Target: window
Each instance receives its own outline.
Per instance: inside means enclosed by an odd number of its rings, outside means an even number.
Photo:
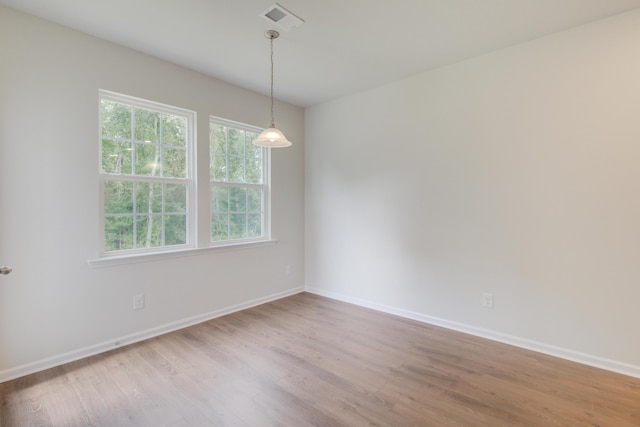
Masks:
[[[193,169],[195,113],[190,111],[105,91],[100,91],[100,175],[102,212],[101,237],[104,255],[159,251],[168,248],[195,247],[195,186]]]
[[[269,150],[251,144],[263,129],[219,118],[209,117],[209,147],[210,153],[209,182],[198,182],[195,172],[196,158],[196,112],[106,91],[100,91],[100,239],[102,243],[101,258],[97,263],[128,262],[135,259],[134,255],[168,253],[189,249],[203,249],[249,243],[270,244],[269,207]],[[195,191],[198,185],[204,191]],[[206,150],[206,138],[203,143]]]
[[[264,240],[269,238],[268,219],[268,150],[251,144],[258,136],[262,129],[218,118],[210,117],[210,167],[211,209],[211,244],[220,244],[232,241],[245,241]]]

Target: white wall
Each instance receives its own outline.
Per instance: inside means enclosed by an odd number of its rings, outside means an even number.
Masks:
[[[277,102],[278,123],[294,143],[294,148],[272,152],[272,231],[278,243],[272,246],[101,268],[90,268],[86,261],[98,257],[98,89],[106,89],[197,111],[199,151],[198,172],[204,180],[208,171],[208,115],[214,115],[258,126],[268,125],[269,98],[118,46],[111,44],[0,6],[0,217],[0,264],[14,266],[13,274],[0,278],[0,381],[113,346],[116,339],[124,343],[221,312],[301,290],[304,283],[304,183],[304,118],[302,109]],[[146,294],[146,309],[133,312],[132,296],[141,293]],[[291,274],[285,274],[285,265],[291,265]],[[207,197],[204,185],[199,194]]]
[[[305,110],[306,152],[306,282],[309,290],[445,324],[640,376],[640,308],[640,87],[640,10],[442,68]],[[494,293],[494,309],[481,307],[481,293]]]

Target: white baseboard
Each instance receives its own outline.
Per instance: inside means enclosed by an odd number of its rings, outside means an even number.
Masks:
[[[457,331],[507,344],[560,358],[633,377],[640,378],[640,366],[633,365],[571,350],[494,331],[443,319],[395,307],[377,303],[313,287],[307,287],[305,291],[311,293],[382,312]]]
[[[229,314],[282,298],[303,292],[304,288],[300,287],[259,298],[239,304],[199,315],[183,319],[125,336],[114,338],[108,341],[100,343],[76,350],[5,370],[0,372],[0,383],[27,375],[87,357],[158,336]]]

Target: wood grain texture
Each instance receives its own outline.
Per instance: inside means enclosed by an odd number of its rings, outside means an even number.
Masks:
[[[395,426],[640,426],[640,380],[460,333],[313,295],[302,293],[139,343],[0,384],[0,426]]]

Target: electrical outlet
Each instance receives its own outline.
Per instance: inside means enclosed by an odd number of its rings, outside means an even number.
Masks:
[[[139,310],[143,309],[145,305],[144,294],[138,294],[140,295],[135,295],[133,298],[133,309],[135,310]]]
[[[482,306],[486,308],[493,308],[493,294],[489,293],[483,293],[482,296]]]
[[[291,265],[286,265],[285,268],[285,275],[290,275],[291,271]]]

